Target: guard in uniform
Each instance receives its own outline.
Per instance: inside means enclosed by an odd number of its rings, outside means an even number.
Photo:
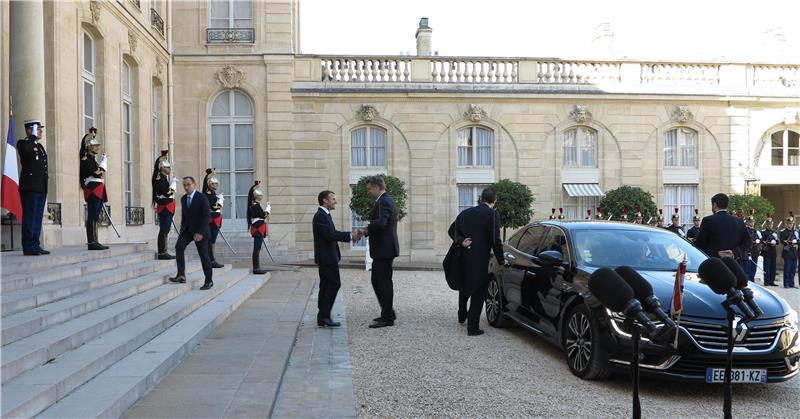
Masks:
[[[549,215],[549,219],[552,220],[556,219],[556,215],[555,214],[556,210],[555,208],[551,208],[551,214]]]
[[[603,220],[604,218],[601,209],[601,207],[597,207],[596,210],[596,219],[599,220]]]
[[[744,270],[747,276],[749,281],[754,282],[757,269],[758,256],[760,252],[759,248],[761,243],[760,234],[754,227],[755,223],[754,211],[752,208],[749,214],[745,219],[746,230],[751,240],[751,247],[748,249],[744,249],[742,261]]]
[[[667,228],[664,223],[665,219],[663,215],[663,209],[658,209],[658,215],[656,221],[656,227],[665,228]]]
[[[640,206],[638,205],[636,205],[636,212],[634,216],[634,224],[642,224],[643,222],[643,214],[641,213]]]
[[[222,219],[222,210],[224,203],[224,196],[219,190],[220,183],[213,168],[207,168],[202,190],[209,202],[211,211],[210,212],[209,227],[210,231],[209,246],[209,253],[212,268],[221,268],[225,266],[217,262],[215,256],[215,243],[221,227]]]
[[[690,242],[694,243],[699,233],[700,229],[700,225],[701,219],[699,215],[699,209],[694,210],[695,215],[693,217],[693,226],[686,232],[686,237]]]
[[[620,218],[620,221],[623,222],[628,222],[628,209],[627,207],[623,207],[623,213]]]
[[[686,238],[686,233],[680,223],[680,219],[679,208],[675,208],[673,213],[671,217],[671,224],[665,228],[670,231],[676,234],[683,238]]]
[[[777,232],[773,231],[773,220],[769,212],[765,221],[765,229],[759,233],[761,233],[761,240],[762,244],[761,255],[763,257],[764,285],[767,286],[775,286],[777,251],[777,246],[779,238]]]
[[[88,250],[103,250],[109,248],[99,243],[97,227],[103,204],[108,201],[104,180],[104,176],[106,172],[108,163],[107,156],[103,154],[99,163],[96,159],[100,149],[100,142],[96,139],[97,128],[91,127],[89,133],[82,138],[80,154],[80,180],[87,208],[86,229]]]
[[[159,231],[157,241],[158,252],[157,259],[162,260],[168,260],[175,259],[175,256],[171,255],[167,252],[168,237],[173,223],[173,219],[176,208],[176,204],[174,195],[177,188],[177,178],[171,175],[171,165],[168,159],[168,150],[162,150],[161,155],[156,160],[154,166],[154,170],[151,181],[152,187],[152,201],[155,206],[159,222]]]
[[[593,210],[589,209],[587,211],[587,217],[586,215],[585,220],[592,220],[592,211]]]
[[[559,214],[557,218],[559,220],[564,220],[565,218],[564,212],[563,208],[559,208]]]
[[[22,240],[23,254],[29,256],[47,255],[51,252],[42,249],[40,242],[43,215],[48,191],[48,167],[47,154],[43,146],[39,141],[43,135],[44,125],[37,119],[25,120],[25,125],[26,138],[16,141],[16,146],[20,161],[19,189],[22,208],[21,220],[22,224]]]
[[[248,195],[248,201],[249,205],[247,213],[247,221],[250,229],[250,233],[254,240],[254,244],[252,256],[253,270],[253,274],[265,274],[266,270],[261,269],[259,255],[265,238],[266,238],[268,223],[268,217],[271,211],[271,206],[268,201],[266,210],[260,206],[264,196],[260,186],[260,181],[256,180],[254,184],[250,189]]]
[[[792,212],[785,220],[786,228],[780,232],[780,241],[783,246],[782,254],[784,273],[783,284],[784,288],[794,288],[794,277],[797,269],[798,249],[798,240],[794,226],[795,220]]]

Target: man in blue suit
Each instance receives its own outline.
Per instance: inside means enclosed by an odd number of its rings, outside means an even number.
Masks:
[[[318,266],[320,280],[319,285],[317,322],[319,327],[339,327],[341,323],[331,320],[331,310],[341,285],[339,269],[339,262],[341,258],[338,242],[348,242],[359,239],[360,233],[353,233],[337,231],[331,216],[331,211],[335,209],[337,203],[336,194],[328,190],[319,193],[318,198],[319,208],[313,218],[314,256],[315,262]]]
[[[186,193],[181,200],[181,220],[180,233],[175,244],[177,268],[178,272],[176,276],[168,279],[173,282],[186,283],[184,250],[190,242],[194,242],[200,257],[205,279],[204,285],[199,289],[207,290],[213,287],[211,262],[208,251],[208,245],[210,234],[209,224],[210,214],[210,206],[205,194],[197,192],[195,178],[188,176],[183,178],[182,183]]]
[[[742,219],[730,214],[728,210],[729,197],[723,193],[718,193],[711,198],[714,214],[703,218],[698,235],[694,245],[711,257],[719,257],[730,256],[736,258],[741,265],[743,258],[742,249],[749,249],[752,245],[751,239],[747,232],[746,227]]]

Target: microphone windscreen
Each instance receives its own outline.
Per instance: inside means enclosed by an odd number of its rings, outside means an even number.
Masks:
[[[720,259],[711,257],[701,263],[698,269],[698,276],[716,293],[722,295],[726,294],[729,289],[733,288],[736,284],[736,280],[734,275]]]
[[[588,283],[588,288],[597,299],[605,306],[615,312],[620,312],[624,310],[625,306],[633,297],[633,290],[613,269],[605,268],[600,268],[593,272]]]
[[[731,257],[724,257],[720,259],[726,266],[734,275],[736,279],[736,288],[739,289],[747,288],[749,284],[748,278],[743,270],[739,264]]]
[[[615,270],[618,275],[632,288],[635,298],[640,301],[644,301],[648,297],[654,294],[651,284],[646,280],[635,270],[629,266],[618,266]]]

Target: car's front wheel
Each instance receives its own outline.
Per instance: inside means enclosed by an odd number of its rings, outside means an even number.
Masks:
[[[508,327],[510,322],[503,312],[504,303],[501,285],[495,276],[491,276],[487,292],[487,296],[485,302],[487,320],[491,326],[498,328]]]
[[[594,379],[608,377],[611,373],[608,364],[608,353],[601,347],[599,332],[596,321],[591,315],[587,307],[583,304],[579,304],[571,310],[568,316],[563,335],[563,346],[566,352],[567,363],[572,373],[577,376],[584,379]]]

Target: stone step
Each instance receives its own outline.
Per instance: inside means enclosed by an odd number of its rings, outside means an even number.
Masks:
[[[250,275],[213,300],[176,324],[157,337],[98,375],[43,412],[38,417],[46,418],[111,417],[120,417],[138,400],[145,395],[198,345],[241,304],[268,281],[269,275]]]
[[[206,291],[194,290],[169,301],[126,323],[124,327],[118,327],[55,359],[51,362],[24,373],[2,386],[2,410],[0,414],[4,417],[33,417],[66,396],[71,392],[157,336],[176,323],[224,292],[247,275],[246,270],[231,270],[217,277],[214,288]]]
[[[62,265],[78,263],[145,251],[149,247],[144,242],[135,244],[111,244],[109,249],[98,251],[88,251],[85,245],[77,246],[67,246],[56,249],[51,249],[51,255],[33,256],[24,256],[21,251],[9,252],[3,254],[1,266],[3,276],[21,273],[43,272]]]
[[[84,276],[71,277],[33,288],[3,294],[3,299],[1,304],[3,317],[44,305],[84,292],[121,282],[131,278],[151,273],[176,263],[168,260],[160,261],[153,261],[148,253],[140,253],[128,257],[133,264],[118,267]]]
[[[42,365],[70,350],[74,349],[95,338],[182,294],[203,283],[204,277],[199,263],[189,263],[187,267],[187,285],[180,287],[171,284],[160,286],[144,291],[139,294],[84,315],[2,347],[2,382],[6,383],[15,377],[29,370]],[[163,275],[172,269],[165,269],[153,275],[163,282]]]

